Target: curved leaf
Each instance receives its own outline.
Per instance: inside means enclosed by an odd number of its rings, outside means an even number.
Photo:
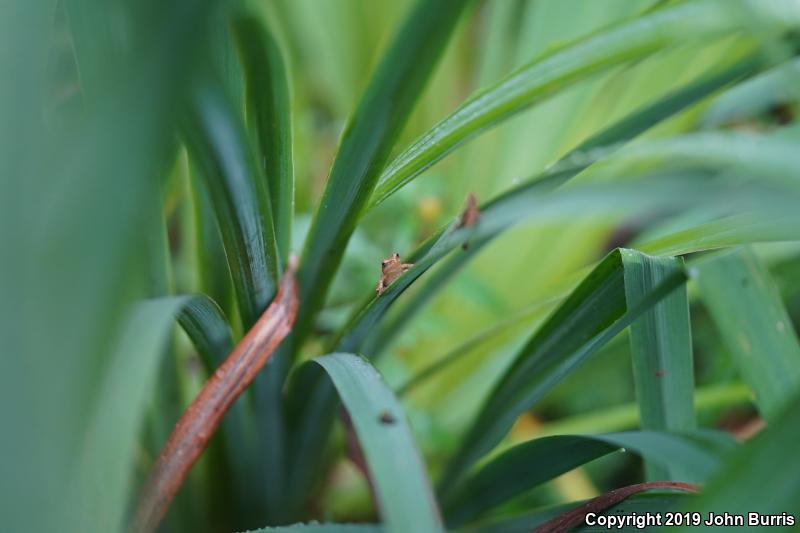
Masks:
[[[256,321],[274,295],[279,269],[273,221],[266,182],[254,160],[249,141],[238,113],[231,103],[221,83],[211,76],[203,76],[190,86],[189,105],[182,128],[192,160],[198,163],[218,220],[243,325],[246,330]]]
[[[685,282],[686,276],[682,270],[671,273],[659,285],[641,295],[637,302],[629,302],[626,297],[626,284],[630,282],[629,263],[639,261],[641,254],[632,250],[615,250],[606,257],[583,281],[532,337],[522,349],[512,365],[498,383],[462,441],[462,445],[446,471],[440,485],[443,496],[453,489],[455,484],[476,461],[500,441],[519,415],[530,408],[561,380],[598,349],[629,325],[644,312]]]
[[[422,460],[412,438],[402,406],[374,368],[363,359],[351,354],[337,353],[314,359],[315,363],[321,365],[330,377],[351,419],[368,466],[386,531],[400,533],[412,531],[443,531],[441,520]]]
[[[233,20],[233,32],[236,39],[246,78],[246,92],[248,119],[257,135],[261,163],[267,180],[280,263],[285,265],[290,252],[292,218],[294,213],[294,178],[292,144],[291,100],[286,70],[281,51],[271,34],[255,16],[244,13]]]
[[[434,3],[424,0],[418,0],[383,57],[343,135],[340,146],[304,248],[300,271],[302,308],[298,320],[298,334],[301,338],[310,324],[312,316],[322,303],[364,206],[371,195],[385,162],[415,103],[444,48],[459,16],[468,4],[470,0],[441,0]]]
[[[708,38],[732,33],[746,23],[744,17],[729,5],[713,1],[685,3],[659,10],[592,35],[573,44],[544,55],[518,70],[497,84],[480,92],[435,126],[394,159],[383,172],[371,202],[371,206],[377,205],[468,139],[497,124],[516,113],[555,94],[570,84],[625,62],[643,58],[659,50],[685,42],[693,38]]]
[[[231,328],[224,314],[217,304],[209,296],[199,294],[186,297],[185,303],[178,314],[178,321],[191,340],[198,352],[207,372],[212,373],[222,362],[225,356],[233,350],[233,341]]]
[[[617,451],[631,451],[662,467],[669,467],[680,473],[681,481],[702,482],[719,468],[721,454],[735,448],[735,443],[723,433],[707,432],[679,434],[651,431],[630,432],[592,436],[556,436],[540,438],[511,448],[493,459],[464,481],[443,506],[448,525],[453,527],[474,519],[484,512],[522,493],[590,461]]]

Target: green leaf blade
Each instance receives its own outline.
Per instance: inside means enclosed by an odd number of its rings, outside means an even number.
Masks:
[[[696,423],[693,404],[694,376],[687,290],[684,284],[633,322],[630,327],[630,341],[635,390],[640,412],[640,423],[643,430],[686,431],[694,428]],[[626,298],[633,306],[667,277],[684,269],[682,258],[663,258],[634,254],[626,262]],[[671,464],[654,465],[646,462],[646,477],[648,481],[663,480],[690,481],[681,477]]]
[[[370,471],[386,531],[400,533],[411,531],[444,531],[434,497],[425,472],[425,467],[413,441],[402,407],[375,369],[363,359],[351,354],[340,353],[321,357],[313,360],[325,369],[333,382],[352,421]]]
[[[704,481],[719,468],[721,456],[734,448],[736,444],[724,434],[708,431],[680,434],[652,431],[633,431],[592,436],[555,436],[536,439],[513,447],[491,460],[462,483],[457,492],[443,505],[448,525],[456,526],[476,518],[483,512],[560,475],[600,457],[619,451],[632,451],[662,467],[671,466],[692,477],[692,481]]]
[[[290,251],[292,218],[294,213],[294,176],[292,142],[291,98],[286,68],[280,48],[268,29],[253,15],[242,15],[233,20],[233,28],[246,78],[246,95],[248,119],[256,133],[265,177],[268,183],[278,251],[281,264],[286,264]]]
[[[631,254],[638,254],[629,250],[614,250],[596,267],[539,329],[522,349],[511,366],[498,383],[468,431],[463,444],[451,462],[440,483],[440,491],[445,496],[471,465],[492,449],[502,438],[520,414],[529,409],[557,383],[650,307],[684,283],[685,272],[677,272],[663,281],[643,299],[632,305],[627,304],[625,290],[625,264]]]
[[[273,221],[266,183],[256,163],[240,117],[220,82],[211,76],[203,76],[193,85],[189,99],[189,108],[182,130],[192,158],[198,164],[218,221],[240,312],[245,330],[254,323],[274,296],[279,269]]]

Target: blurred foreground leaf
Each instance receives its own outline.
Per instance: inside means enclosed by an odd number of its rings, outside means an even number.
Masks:
[[[700,288],[703,301],[708,308],[725,342],[732,354],[742,380],[749,385],[754,394],[756,403],[762,415],[769,421],[775,418],[800,385],[800,345],[777,288],[768,270],[761,260],[749,248],[741,248],[734,251],[711,257],[693,265],[694,278]]]

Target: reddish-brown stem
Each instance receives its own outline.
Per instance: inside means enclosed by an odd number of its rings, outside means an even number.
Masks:
[[[628,486],[613,490],[597,497],[546,522],[534,529],[534,533],[563,533],[583,523],[588,513],[599,513],[637,493],[648,490],[665,489],[689,492],[698,492],[698,487],[688,483],[664,481],[657,481]]]
[[[154,465],[143,491],[130,530],[136,533],[150,533],[159,525],[178,490],[221,422],[222,418],[235,401],[250,384],[275,350],[292,329],[298,308],[298,291],[292,263],[281,281],[276,297],[259,319],[210,378],[178,422]]]

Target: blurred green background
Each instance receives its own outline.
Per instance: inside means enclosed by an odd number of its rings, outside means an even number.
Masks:
[[[0,233],[2,237],[0,311],[0,411],[2,415],[0,517],[3,531],[113,531],[117,518],[110,509],[127,506],[175,420],[205,380],[196,352],[184,334],[158,318],[172,313],[160,307],[143,318],[147,333],[120,342],[133,303],[143,299],[202,292],[214,297],[241,333],[225,256],[207,198],[193,186],[193,168],[174,128],[196,70],[211,66],[222,74],[234,103],[244,101],[242,72],[230,40],[225,2],[48,0],[36,2],[9,0],[0,11],[0,107]],[[387,345],[377,366],[390,385],[399,388],[432,363],[450,354],[455,360],[428,380],[413,383],[402,395],[416,440],[433,474],[438,473],[482,402],[526,338],[585,273],[612,248],[645,242],[693,224],[692,219],[569,215],[515,227],[487,245]],[[380,261],[396,251],[404,256],[460,212],[470,192],[484,202],[545,168],[602,127],[707,73],[722,70],[756,49],[776,62],[793,55],[778,30],[755,18],[751,31],[694,39],[587,77],[466,144],[368,214],[356,230],[303,356],[316,357],[378,281]],[[296,213],[292,249],[299,253],[346,124],[394,32],[414,2],[410,0],[254,0],[243,3],[271,29],[285,55],[292,97]],[[482,0],[470,4],[400,138],[395,154],[473,94],[540,55],[612,25],[674,2],[615,0]],[[593,433],[638,427],[628,341],[624,332],[515,424],[509,443],[556,433]],[[726,346],[689,283],[699,424],[743,435],[759,425],[759,417]],[[754,102],[710,98],[656,127],[644,139],[659,139],[689,131],[729,130],[796,141],[797,79],[788,75],[778,95],[766,92]],[[507,504],[499,513],[585,498],[642,478],[640,459],[616,454],[572,472]],[[314,518],[341,521],[375,521],[367,482],[338,451],[312,506]],[[226,496],[219,493],[213,447],[192,473],[170,516],[169,531],[204,531],[232,525],[216,515]],[[783,230],[743,238],[769,266],[794,324],[800,315],[800,253],[793,218]],[[159,367],[157,386],[129,379],[140,366],[132,359],[128,373],[109,370],[124,356]],[[144,426],[137,424],[140,414],[133,397],[146,404]],[[613,166],[598,171],[600,180],[616,175]],[[170,339],[160,360],[162,329]],[[421,282],[402,297],[410,298],[425,286]]]

